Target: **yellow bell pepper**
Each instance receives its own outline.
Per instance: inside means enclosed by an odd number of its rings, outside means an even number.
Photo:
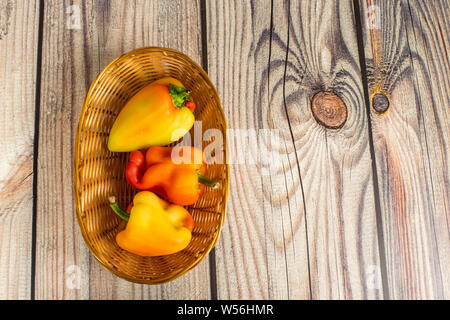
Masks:
[[[115,152],[128,152],[140,149],[144,149],[154,146],[164,146],[178,140],[186,134],[193,126],[195,119],[193,112],[195,108],[195,104],[189,96],[189,91],[185,89],[182,83],[174,78],[167,77],[153,82],[142,89],[128,101],[117,117],[110,131],[108,142],[108,150]]]
[[[191,239],[191,233],[194,222],[192,217],[186,209],[180,206],[171,204],[161,199],[153,193],[148,191],[141,191],[135,195],[129,215],[119,207],[115,201],[114,197],[110,197],[111,207],[123,220],[129,220],[125,228],[116,235],[116,241],[119,246],[125,250],[141,256],[158,256],[172,254],[180,251],[187,247]]]

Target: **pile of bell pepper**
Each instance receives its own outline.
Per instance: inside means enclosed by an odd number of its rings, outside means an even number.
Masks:
[[[114,196],[109,198],[111,209],[124,221],[116,237],[117,244],[123,249],[141,256],[156,256],[172,254],[185,249],[191,240],[195,220],[183,206],[191,205],[198,201],[206,187],[217,188],[219,183],[205,176],[205,162],[202,150],[189,146],[167,146],[183,137],[193,126],[195,119],[193,112],[196,105],[181,82],[173,78],[162,78],[146,86],[128,101],[115,120],[108,138],[108,149],[113,152],[130,152],[129,161],[125,170],[125,176],[128,184],[139,191],[125,212],[117,204]]]

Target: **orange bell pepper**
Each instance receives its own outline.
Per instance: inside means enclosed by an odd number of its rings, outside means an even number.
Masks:
[[[153,147],[145,151],[133,151],[130,155],[130,159],[126,169],[126,178],[129,184],[133,187],[140,190],[148,190],[166,198],[171,202],[180,205],[191,205],[195,203],[204,191],[205,185],[214,188],[219,187],[218,183],[204,176],[205,165],[203,152],[199,149],[192,147],[182,146],[184,147]]]
[[[116,242],[122,249],[141,256],[158,256],[172,254],[180,251],[187,247],[192,237],[191,233],[194,225],[194,220],[187,210],[180,206],[176,205],[172,205],[161,199],[153,193],[146,191],[142,191],[135,195],[129,215],[119,207],[115,201],[114,197],[110,198],[110,205],[114,212],[120,217],[127,222],[125,229],[119,232],[116,236]]]
[[[163,78],[148,85],[142,89],[128,101],[117,117],[110,131],[108,142],[108,150],[115,152],[127,152],[135,150],[147,148],[151,146],[160,146],[167,145],[178,140],[186,134],[193,126],[195,119],[192,111],[195,109],[195,104],[189,95],[189,91],[185,89],[181,82],[172,78]]]

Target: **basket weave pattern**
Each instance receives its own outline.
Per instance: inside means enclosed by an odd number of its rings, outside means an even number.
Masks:
[[[197,121],[202,121],[202,132],[214,128],[222,131],[223,139],[222,159],[226,160],[226,124],[219,97],[207,74],[187,56],[173,50],[160,48],[141,48],[126,54],[111,62],[93,82],[85,100],[81,114],[75,143],[74,172],[74,190],[78,221],[84,238],[92,253],[101,264],[115,274],[133,282],[155,284],[169,281],[189,271],[205,257],[216,242],[225,219],[226,201],[228,191],[229,173],[227,164],[214,164],[206,166],[206,175],[220,182],[220,188],[215,190],[207,187],[198,202],[187,208],[193,217],[195,223],[190,244],[183,251],[170,255],[158,257],[142,257],[123,250],[116,244],[115,237],[119,230],[120,220],[109,207],[108,197],[114,195],[122,208],[126,208],[137,191],[133,189],[127,184],[124,173],[129,153],[112,153],[107,148],[107,141],[113,122],[127,101],[143,87],[153,81],[166,76],[178,79],[191,91],[191,96],[197,105],[194,114]],[[203,141],[203,148],[211,142]],[[193,139],[193,129],[191,135]]]

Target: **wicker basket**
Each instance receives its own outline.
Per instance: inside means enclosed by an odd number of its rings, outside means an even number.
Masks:
[[[224,142],[222,159],[226,159],[226,123],[220,100],[216,90],[204,70],[184,54],[170,49],[149,47],[135,50],[124,55],[111,62],[94,80],[85,99],[81,114],[75,142],[74,173],[74,191],[78,221],[84,238],[93,255],[102,265],[115,274],[130,281],[149,284],[156,284],[170,281],[187,272],[195,266],[204,258],[217,242],[221,228],[224,223],[229,180],[228,164],[213,164],[206,167],[206,175],[220,181],[220,188],[215,190],[208,188],[197,203],[187,208],[194,218],[195,224],[192,234],[192,240],[186,249],[175,254],[158,257],[142,257],[123,250],[116,244],[115,238],[120,220],[109,207],[108,196],[115,195],[120,205],[125,208],[131,201],[136,192],[126,182],[124,172],[129,153],[112,153],[107,148],[107,141],[110,129],[118,113],[129,99],[143,87],[153,81],[165,76],[170,76],[178,79],[191,91],[191,95],[197,106],[194,113],[197,120],[201,120],[203,132],[213,127],[222,131]],[[205,141],[203,147],[210,142]]]

